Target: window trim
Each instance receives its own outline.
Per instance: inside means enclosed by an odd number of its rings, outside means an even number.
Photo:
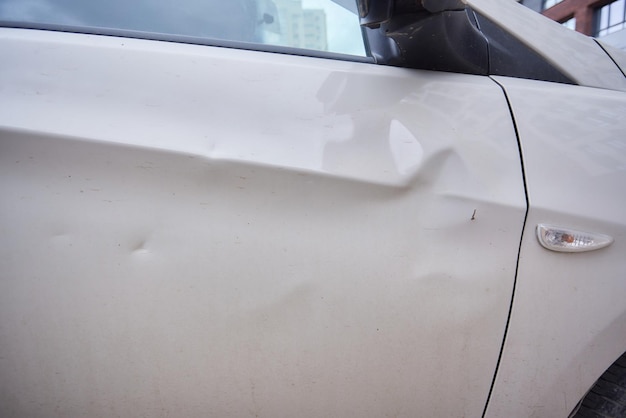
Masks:
[[[226,48],[307,57],[337,60],[352,62],[376,64],[376,59],[371,56],[366,40],[364,39],[365,52],[368,56],[362,56],[292,47],[227,40],[160,33],[96,27],[64,25],[0,20],[0,28],[27,29],[70,33],[77,34],[105,36],[145,40]]]
[[[563,2],[565,0],[542,0],[542,4],[541,6],[543,11],[547,10]],[[550,5],[546,5],[549,3],[550,3]]]
[[[609,35],[620,30],[626,30],[626,0],[615,0],[611,1],[605,2],[599,4],[595,9],[594,12],[594,16],[593,23],[594,21],[593,36],[596,37],[600,37],[604,36]],[[622,20],[618,23],[614,25],[610,25],[610,6],[615,3],[622,1],[624,7],[622,13]],[[605,27],[601,27],[601,11],[607,7],[609,14],[607,18],[608,20],[608,26]],[[622,28],[610,33],[609,29],[620,26],[621,24]]]

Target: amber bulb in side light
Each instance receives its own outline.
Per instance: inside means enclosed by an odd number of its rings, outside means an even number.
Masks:
[[[582,252],[595,250],[609,246],[614,241],[612,237],[602,234],[585,232],[543,224],[537,225],[537,237],[541,245],[547,249],[559,252]]]

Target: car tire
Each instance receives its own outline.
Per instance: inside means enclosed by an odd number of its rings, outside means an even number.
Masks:
[[[611,365],[597,381],[579,405],[579,409],[571,416],[574,418],[621,418],[626,417],[626,352],[620,358]]]

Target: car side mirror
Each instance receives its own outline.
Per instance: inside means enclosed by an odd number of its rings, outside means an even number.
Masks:
[[[360,21],[361,25],[370,28],[376,28],[380,27],[380,24],[389,20],[392,15],[394,0],[357,0]]]
[[[480,75],[498,75],[564,83],[573,83],[569,77],[561,72],[521,40],[510,34],[507,28],[491,21],[473,9],[473,0],[357,0],[360,23],[365,29],[371,54],[378,63],[404,67],[428,70]]]
[[[361,25],[370,28],[378,28],[382,23],[387,22],[394,16],[421,12],[437,13],[445,11],[462,10],[466,8],[466,3],[462,0],[357,0],[359,14]]]

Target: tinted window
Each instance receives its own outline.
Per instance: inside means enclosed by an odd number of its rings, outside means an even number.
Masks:
[[[225,40],[292,47],[357,55],[365,55],[362,37],[353,0],[128,0],[0,0],[0,20],[8,21],[62,25],[87,28],[107,28]]]

